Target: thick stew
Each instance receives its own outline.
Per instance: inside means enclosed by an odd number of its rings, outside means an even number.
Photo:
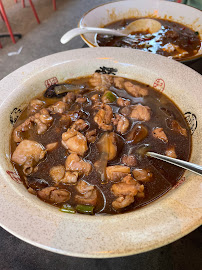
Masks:
[[[105,35],[97,35],[97,42],[99,46],[109,46],[130,48],[139,49],[141,50],[159,54],[165,56],[176,59],[185,59],[194,55],[197,53],[201,46],[201,42],[200,40],[199,33],[181,24],[167,20],[159,19],[155,19],[160,22],[162,26],[158,32],[151,34],[148,32],[138,32],[132,33],[127,37],[121,37]],[[118,21],[105,26],[107,28],[119,29],[123,29],[131,22],[137,20],[134,18],[130,18],[132,19],[127,19]]]
[[[165,95],[147,85],[127,79],[99,73],[96,73],[89,77],[70,80],[66,83],[51,86],[40,96],[32,100],[23,112],[15,124],[12,135],[11,144],[11,160],[28,191],[48,203],[59,207],[61,211],[73,213],[77,212],[90,214],[99,213],[114,214],[132,210],[149,203],[161,196],[175,185],[182,175],[184,170],[173,165],[147,157],[145,153],[149,150],[172,157],[185,160],[189,160],[191,148],[191,138],[189,128],[179,108]]]

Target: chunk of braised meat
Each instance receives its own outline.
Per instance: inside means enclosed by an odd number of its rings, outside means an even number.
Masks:
[[[124,196],[121,196],[117,197],[117,199],[112,202],[112,207],[116,210],[124,208],[128,206],[134,202],[134,196],[128,195]]]
[[[103,109],[104,105],[101,101],[97,101],[99,102],[94,102],[93,106],[92,104],[92,109],[98,110]]]
[[[36,126],[38,135],[39,134],[44,134],[48,129],[52,123],[53,122],[53,118],[45,108],[44,108],[39,111],[39,112],[25,120],[24,122],[14,129],[13,136],[14,141],[16,142],[20,142],[23,140],[22,133],[32,128],[33,128],[35,122]]]
[[[72,126],[72,128],[78,131],[82,131],[87,128],[89,124],[85,121],[82,119],[80,119],[75,122],[74,123]]]
[[[81,159],[77,154],[73,153],[67,157],[65,164],[65,167],[67,171],[75,172],[79,172],[81,174],[85,174],[87,176],[90,172],[92,167],[90,163]]]
[[[141,169],[137,168],[135,169],[134,169],[132,173],[133,173],[134,178],[138,181],[142,181],[147,182],[151,180],[152,180],[153,175],[152,171],[151,173],[148,169]]]
[[[138,190],[138,192],[143,192],[144,190],[144,185],[139,183],[139,182],[134,179],[130,173],[129,175],[128,175],[122,179],[122,183],[123,182],[127,184],[131,184],[136,185],[136,186]]]
[[[106,169],[106,173],[107,177],[110,181],[116,182],[114,181],[118,181],[125,176],[130,173],[130,167],[125,166],[121,165],[116,165],[112,166],[108,166]]]
[[[131,102],[130,100],[119,97],[117,100],[117,104],[122,107],[128,106],[132,103]]]
[[[95,88],[95,90],[103,91],[103,92],[109,89],[109,88],[113,83],[113,77],[110,76],[110,75],[98,73],[94,73],[92,77],[89,79],[89,83]]]
[[[95,142],[97,137],[96,133],[97,133],[96,129],[91,130],[87,131],[85,135],[86,137],[88,142],[90,143],[94,143]]]
[[[166,151],[166,153],[165,151],[166,156],[174,158],[177,158],[176,151],[175,152],[175,147],[174,146],[170,146]]]
[[[95,206],[97,202],[97,191],[95,188],[94,190],[84,193],[86,194],[80,195],[76,195],[75,197],[75,201],[76,199],[77,203],[87,205],[91,205]]]
[[[132,109],[131,107],[124,107],[120,109],[120,113],[125,116],[127,117],[130,116]]]
[[[118,77],[114,77],[114,83],[115,87],[119,89],[123,89],[124,87],[124,80],[125,82],[124,78]]]
[[[64,189],[59,189],[55,187],[47,187],[37,192],[38,197],[47,202],[48,202],[52,203],[57,204],[65,202],[69,200],[71,195],[70,192]]]
[[[138,194],[142,194],[144,190],[144,186],[139,184],[138,182],[133,179],[131,175],[128,175],[124,177],[121,182],[113,184],[111,188],[111,190],[115,196],[119,197],[118,198],[112,202],[112,205],[115,210],[117,210],[123,208],[124,208],[134,202],[134,196],[137,196]]]
[[[72,129],[68,129],[67,132],[63,133],[62,136],[62,144],[65,148],[69,150],[69,152],[77,153],[79,155],[83,156],[84,154],[88,149],[86,137],[81,133],[77,131],[76,130],[71,128]]]
[[[95,102],[95,103],[100,102],[100,96],[98,94],[94,94],[91,98],[92,101]]]
[[[177,32],[173,30],[169,30],[165,32],[165,36],[168,38],[177,39],[179,36],[178,32]]]
[[[94,186],[89,184],[86,182],[82,180],[80,180],[77,185],[76,187],[77,191],[81,194],[83,194],[90,191],[94,190],[95,187]]]
[[[86,102],[87,102],[87,97],[81,96],[81,95],[77,97],[76,102],[82,104]]]
[[[12,156],[12,160],[20,165],[24,165],[26,162],[28,160],[26,159],[31,157],[36,163],[41,159],[44,158],[46,152],[45,149],[42,144],[39,143],[35,141],[27,140],[23,140],[16,148]]]
[[[137,165],[137,158],[136,160],[135,156],[131,155],[126,155],[124,154],[121,159],[121,161],[124,165],[131,166],[132,166],[132,167]]]
[[[130,115],[131,118],[136,119],[142,121],[149,121],[151,117],[151,111],[149,107],[148,106],[144,106],[140,104],[132,106],[132,111]]]
[[[181,127],[179,123],[175,120],[169,119],[167,119],[166,122],[168,127],[172,130],[179,133],[184,136],[187,136],[187,132],[186,129]]]
[[[28,109],[30,113],[35,113],[41,109],[42,109],[45,104],[44,102],[38,99],[34,99],[32,100],[31,100],[28,106]]]
[[[168,139],[164,131],[163,132],[163,128],[156,128],[154,129],[153,129],[152,133],[153,137],[161,140],[166,143],[168,142]]]
[[[124,86],[126,91],[130,94],[135,97],[143,97],[148,95],[148,89],[145,88],[145,87],[138,85],[136,85],[128,81],[126,82],[124,82]]]
[[[128,133],[126,138],[127,142],[133,143],[137,143],[143,140],[147,137],[148,133],[148,131],[146,127],[142,124],[137,123],[137,124],[134,125],[134,126],[129,133]]]
[[[62,98],[62,100],[63,102],[72,103],[74,102],[76,98],[76,94],[73,92],[68,92],[67,95]]]
[[[98,197],[97,191],[95,187],[95,186],[87,184],[85,181],[81,180],[80,180],[77,185],[76,187],[77,191],[81,194],[75,196],[75,201],[76,199],[77,203],[87,205],[93,205],[95,206],[97,202],[97,195]]]
[[[61,165],[57,165],[59,166],[55,166],[51,168],[49,173],[54,182],[59,183],[61,181],[65,174],[65,167]]]
[[[51,116],[50,115],[47,109],[44,108],[40,110],[40,112],[35,114],[34,117],[30,117],[37,126],[36,125],[37,131],[37,133],[40,134],[44,134],[48,129],[52,123],[53,121],[53,117]]]
[[[138,198],[144,198],[145,196],[144,190],[143,192],[138,192],[136,196]]]
[[[67,184],[75,184],[77,181],[79,175],[78,172],[71,172],[69,171],[65,172],[65,167],[61,165],[57,165],[59,166],[55,166],[50,169],[50,175],[56,184],[62,183]]]
[[[22,132],[24,132],[32,128],[33,126],[33,122],[31,117],[30,117],[27,119],[21,124],[14,129],[13,134],[13,140],[18,143],[19,141],[20,143],[23,139],[22,134]]]
[[[99,140],[97,144],[98,149],[101,154],[104,153],[108,154],[107,155],[107,160],[112,160],[116,157],[117,153],[117,147],[116,136],[114,132],[109,132],[111,133],[104,133]]]
[[[31,174],[34,170],[34,166],[41,160],[43,159],[46,153],[45,149],[42,144],[39,143],[35,141],[27,140],[23,140],[16,148],[12,155],[12,161],[22,166],[23,166],[23,171],[25,175]]]
[[[97,113],[94,118],[94,121],[98,124],[99,128],[100,128],[106,131],[112,130],[111,119],[112,121],[113,113],[112,108],[108,105],[107,104],[103,104],[102,107]]]
[[[57,148],[58,144],[58,142],[52,142],[54,143],[50,143],[46,145],[46,150],[48,151],[52,151]]]
[[[119,114],[115,114],[115,117],[117,118],[113,118],[112,121],[115,126],[116,126],[117,132],[121,133],[122,134],[126,133],[130,125],[129,120],[124,116]]]
[[[65,175],[63,179],[62,180],[63,183],[70,184],[75,184],[77,182],[79,175],[79,173],[75,171],[73,172],[68,171],[64,173],[66,174]]]
[[[115,196],[119,196],[124,195],[124,196],[129,195],[134,196],[140,191],[141,193],[144,189],[144,186],[139,184],[138,182],[134,180],[130,174],[123,178],[121,182],[113,184],[111,188],[111,189]]]
[[[67,109],[67,105],[66,103],[62,101],[59,101],[54,104],[48,107],[48,110],[52,113],[57,113],[61,114],[65,112]]]

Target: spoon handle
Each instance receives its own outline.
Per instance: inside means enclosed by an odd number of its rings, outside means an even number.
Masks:
[[[81,28],[75,28],[65,33],[60,40],[61,43],[64,44],[68,42],[73,38],[79,35],[87,33],[95,33],[106,34],[120,36],[126,36],[126,34],[124,34],[116,30],[112,29],[100,28],[88,27],[85,27]]]
[[[169,157],[159,154],[152,152],[147,152],[146,154],[147,156],[156,158],[167,162],[182,168],[186,169],[195,173],[201,176],[202,176],[202,166],[196,164],[181,160]]]

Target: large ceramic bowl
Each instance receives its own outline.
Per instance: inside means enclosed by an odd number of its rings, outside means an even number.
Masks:
[[[26,65],[7,76],[0,83],[0,181],[0,225],[8,231],[26,242],[51,251],[67,255],[98,258],[122,256],[144,252],[167,244],[189,233],[201,224],[202,211],[201,204],[201,176],[186,172],[176,187],[159,199],[145,207],[139,209],[133,212],[112,216],[87,216],[79,214],[69,214],[63,213],[53,206],[46,204],[28,192],[21,182],[10,161],[10,137],[13,123],[30,99],[42,92],[45,88],[57,82],[62,82],[67,79],[93,74],[98,68],[108,72],[112,68],[116,75],[136,80],[152,86],[166,94],[179,105],[189,122],[192,133],[193,145],[191,161],[198,164],[202,164],[202,145],[201,141],[202,127],[201,87],[202,83],[202,76],[184,65],[161,56],[130,49],[116,48],[88,48],[64,52],[45,57]]]
[[[102,27],[110,23],[123,19],[131,18],[136,17],[143,17],[160,18],[178,22],[183,24],[186,26],[191,27],[194,31],[198,31],[201,38],[201,44],[202,42],[202,12],[199,10],[186,5],[171,2],[167,1],[155,0],[129,0],[125,1],[118,1],[105,4],[97,7],[89,11],[80,19],[79,23],[79,27]],[[95,34],[91,33],[81,35],[81,36],[85,43],[90,47],[94,47],[98,46],[96,41]],[[197,54],[191,57],[182,60],[182,62],[188,62],[196,60],[202,56],[202,45]]]

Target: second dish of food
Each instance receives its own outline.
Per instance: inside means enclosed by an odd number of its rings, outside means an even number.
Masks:
[[[158,32],[151,34],[147,31],[143,32],[138,32],[132,33],[127,37],[119,37],[104,35],[97,35],[97,42],[99,46],[109,46],[131,48],[138,49],[166,56],[171,58],[178,59],[185,59],[194,55],[197,53],[201,46],[201,42],[200,40],[199,33],[181,24],[167,20],[159,19],[154,19],[161,23],[162,27]],[[106,28],[123,29],[131,22],[137,20],[136,18],[127,19],[118,21],[105,26]]]

